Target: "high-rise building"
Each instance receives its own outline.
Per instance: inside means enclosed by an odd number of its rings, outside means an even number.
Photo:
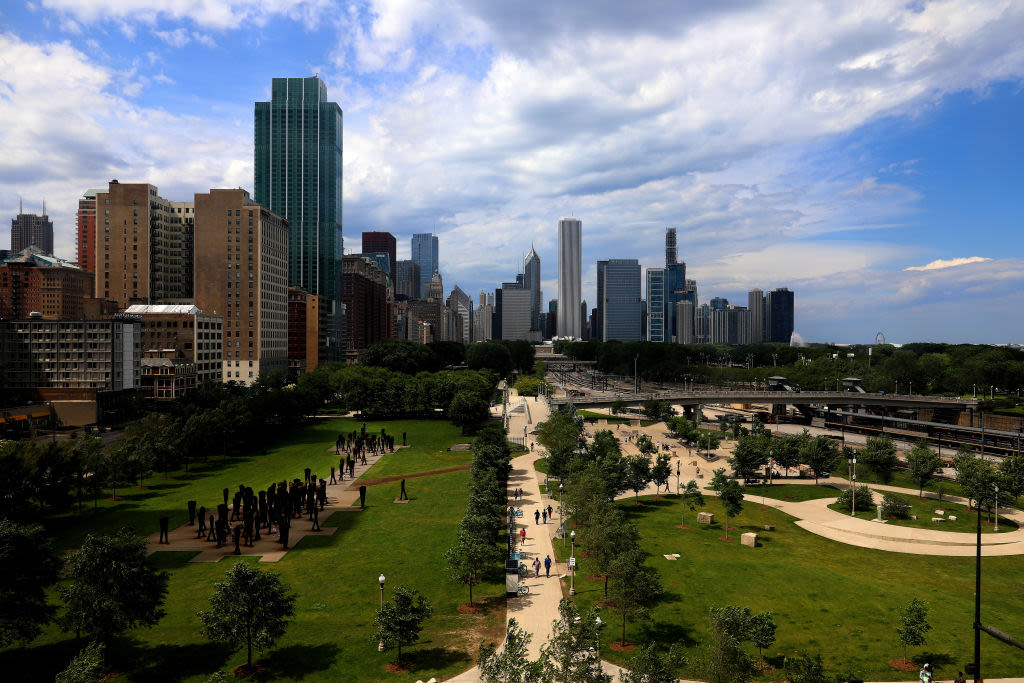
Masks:
[[[397,268],[396,264],[397,252],[396,239],[390,232],[370,231],[362,233],[362,252],[367,254],[370,253],[386,253],[389,258],[389,263],[388,274],[394,282],[397,274]]]
[[[767,292],[765,305],[766,315],[766,334],[768,342],[789,343],[794,329],[794,293],[786,288],[778,288]]]
[[[201,384],[206,381],[222,382],[223,333],[224,321],[222,316],[205,313],[194,304],[181,305],[134,305],[125,310],[126,314],[138,316],[141,320],[142,349],[144,353],[159,352],[162,360],[179,358],[191,363],[195,382]],[[162,362],[150,367],[169,367]],[[164,398],[167,396],[154,396],[154,398]]]
[[[345,255],[343,259],[343,301],[345,305],[347,317],[347,348],[349,353],[359,353],[376,343],[389,337],[391,324],[388,297],[387,276],[374,260],[358,255]]]
[[[579,307],[581,300],[581,221],[574,218],[562,218],[558,225],[558,317],[557,328],[559,337],[582,338],[582,322],[580,318]]]
[[[288,287],[288,379],[294,382],[302,375],[313,370],[327,358],[327,331],[328,325],[326,309],[321,306],[320,297],[309,294],[299,287]]]
[[[501,289],[501,339],[510,340],[539,340],[539,332],[531,330],[532,322],[532,291],[516,286],[508,287],[504,285]]]
[[[444,298],[443,293],[444,289],[443,284],[443,279],[440,273],[435,271],[429,280],[427,286],[425,287],[424,298],[430,300],[434,300],[442,303]]]
[[[418,264],[420,271],[420,295],[425,297],[428,285],[434,274],[439,271],[439,262],[438,237],[429,233],[420,233],[412,235],[411,244],[411,259]]]
[[[494,311],[494,295],[481,292],[479,296],[479,304],[477,309],[474,313],[473,338],[474,342],[490,341],[493,337],[492,330],[492,326]]]
[[[0,263],[0,319],[26,319],[37,312],[43,320],[81,320],[84,316],[84,300],[93,296],[93,279],[91,274],[72,264],[29,247],[16,256],[11,257]]]
[[[90,273],[95,273],[96,267],[96,195],[104,190],[94,189],[85,191],[79,200],[76,218],[77,240],[77,265],[83,270]]]
[[[33,246],[43,253],[49,255],[53,255],[53,224],[48,217],[44,202],[42,215],[24,213],[22,204],[19,200],[19,212],[16,218],[12,219],[11,230],[11,252],[20,252],[29,247]]]
[[[765,298],[762,290],[756,288],[748,292],[748,309],[750,313],[750,343],[760,343],[765,341]]]
[[[692,302],[686,299],[679,301],[676,305],[676,314],[677,328],[675,334],[677,343],[684,344],[692,344],[696,343],[694,324],[694,307]]]
[[[461,332],[461,341],[464,343],[470,343],[473,339],[473,308],[472,299],[456,284],[449,295],[447,302],[447,307],[460,316]]]
[[[694,324],[695,330],[695,343],[702,344],[710,343],[711,310],[709,304],[701,304],[696,308]]]
[[[710,343],[715,344],[740,345],[749,343],[750,325],[750,317],[748,308],[728,305],[723,308],[710,308]]]
[[[156,186],[144,183],[121,183],[112,179],[107,189],[96,192],[97,207],[95,291],[97,297],[113,300],[123,309],[133,304],[181,304],[191,302],[194,295],[193,279],[194,275],[193,260],[195,250],[192,222],[186,223],[176,212],[177,205],[159,196]],[[218,242],[218,254],[222,247]]]
[[[543,333],[540,323],[540,317],[542,313],[541,268],[541,262],[532,245],[524,261],[523,282],[523,287],[530,290],[532,294],[531,302],[532,330]]]
[[[343,113],[338,104],[328,100],[326,84],[317,77],[272,79],[270,102],[255,102],[254,198],[257,203],[288,221],[289,256],[287,285],[301,287],[310,294],[321,297],[320,305],[326,306],[329,324],[328,351],[331,360],[340,360],[344,353],[341,302],[343,239],[342,219]]]
[[[421,281],[419,265],[414,260],[403,260],[397,262],[395,280],[395,286],[396,294],[404,297],[408,299],[414,299],[422,297]]]
[[[646,339],[651,342],[658,343],[670,342],[672,331],[667,325],[669,317],[666,310],[667,301],[666,282],[667,268],[648,268],[646,275],[647,316],[646,321]]]
[[[665,262],[666,266],[672,265],[677,263],[677,243],[676,228],[666,228],[665,247]]]
[[[641,280],[641,270],[639,262],[635,259],[608,259],[597,262],[598,282],[598,303],[602,340],[640,341],[642,335]]]
[[[213,189],[208,193],[195,195],[195,304],[206,313],[223,316],[222,380],[252,385],[261,373],[275,371],[288,372],[288,292],[289,248],[288,221],[257,203],[242,189]]]

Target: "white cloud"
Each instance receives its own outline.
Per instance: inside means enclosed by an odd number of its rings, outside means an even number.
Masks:
[[[154,31],[153,34],[161,40],[174,47],[182,47],[186,45],[190,42],[191,38],[188,31],[183,28],[178,28],[170,31]]]
[[[74,18],[85,24],[91,24],[100,20],[119,19],[147,25],[154,25],[158,19],[183,20],[188,19],[200,26],[218,29],[233,29],[248,22],[261,25],[274,16],[282,16],[302,22],[308,26],[315,26],[325,11],[332,8],[332,3],[327,0],[261,0],[254,2],[247,0],[162,0],[158,4],[147,0],[118,0],[106,3],[98,3],[93,0],[41,0],[40,6]]]
[[[929,271],[945,269],[963,265],[988,261],[993,260],[990,258],[973,256],[971,257],[963,257],[946,260],[941,259],[935,260],[923,266],[913,266],[903,269],[906,271]]]

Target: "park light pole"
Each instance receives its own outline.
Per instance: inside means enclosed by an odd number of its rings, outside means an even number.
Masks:
[[[601,660],[600,655],[600,640],[601,630],[604,624],[599,615],[596,618],[596,629],[597,631],[596,646],[597,657],[599,665]]]
[[[677,456],[676,464],[677,486],[677,496],[681,488],[680,475],[680,460]]]
[[[856,467],[857,461],[855,453],[848,458],[848,459],[851,476],[851,516],[855,516],[855,497],[856,475]]]
[[[564,549],[564,543],[565,537],[564,530],[565,530],[563,518],[562,505],[562,496],[564,489],[564,485],[561,481],[559,484],[559,511],[560,525],[562,529],[562,533],[563,547]]]
[[[995,514],[994,531],[998,533],[998,503],[999,487],[997,483],[994,487],[995,493],[995,503],[994,501],[995,509]]]
[[[383,573],[378,577],[380,589],[380,610],[383,611],[384,593],[385,577]],[[378,646],[378,651],[383,653],[384,649],[384,644],[382,639]]]
[[[574,546],[576,534],[574,530],[570,533],[571,545],[570,567],[571,569],[571,582],[570,595],[574,595],[576,594],[574,586],[575,566]]]

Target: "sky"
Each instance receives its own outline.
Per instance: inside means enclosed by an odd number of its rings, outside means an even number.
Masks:
[[[253,187],[253,102],[268,99],[272,77],[319,75],[344,112],[344,235],[348,251],[358,252],[363,230],[387,230],[398,238],[399,258],[408,258],[412,233],[437,231],[446,290],[456,284],[472,295],[514,278],[532,244],[541,258],[545,301],[556,296],[557,220],[572,215],[583,223],[583,296],[593,307],[596,260],[635,257],[644,267],[664,265],[664,228],[677,227],[680,254],[703,302],[717,295],[744,306],[748,289],[788,287],[796,293],[796,331],[808,341],[870,344],[880,330],[888,341],[1024,343],[1024,24],[1024,0],[982,0],[818,2],[811,0],[623,1],[333,0],[107,0],[17,0],[0,5],[0,244],[6,248],[20,197],[31,214],[47,203],[58,255],[74,259],[77,197],[114,179],[155,184],[164,198],[181,201],[216,187]]]

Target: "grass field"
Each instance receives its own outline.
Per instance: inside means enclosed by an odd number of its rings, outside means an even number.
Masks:
[[[968,509],[965,505],[920,498],[915,495],[892,493],[896,497],[907,502],[911,507],[910,514],[918,516],[916,520],[891,518],[885,524],[892,525],[956,532],[971,533],[976,532],[977,524],[976,511]],[[1017,530],[1018,525],[1014,522],[1000,515],[999,533]],[[982,533],[994,533],[994,525],[988,521],[988,517],[983,512],[982,521]],[[877,512],[861,511],[856,516],[862,519],[875,519]],[[935,514],[935,509],[942,509],[945,513],[945,522],[933,522],[931,518],[940,516]],[[874,500],[876,504],[882,503],[882,494],[876,490]],[[844,511],[831,504],[832,509],[849,513],[849,504]],[[949,520],[950,515],[957,517],[957,520]]]
[[[924,491],[938,492],[940,487],[944,495],[962,496],[962,490],[959,485],[952,481],[944,479],[938,480],[933,479],[924,487]],[[891,481],[886,483],[889,485],[916,490],[919,488],[918,484],[906,470],[896,470]],[[881,483],[865,465],[858,463],[857,468],[857,479],[860,484]],[[831,476],[848,480],[848,469],[845,463],[832,471]]]
[[[939,680],[951,680],[972,656],[974,558],[941,558],[887,553],[844,545],[809,533],[792,524],[794,520],[776,509],[759,507],[749,495],[742,513],[730,522],[732,542],[722,541],[723,525],[697,526],[695,513],[685,510],[689,531],[677,528],[683,507],[676,499],[643,498],[639,507],[628,500],[618,503],[639,530],[649,564],[660,572],[666,596],[652,611],[651,621],[628,624],[627,639],[632,642],[680,642],[691,656],[707,638],[707,614],[710,606],[741,605],[758,612],[772,610],[778,627],[776,644],[765,652],[768,662],[780,667],[783,656],[802,650],[821,653],[829,670],[852,673],[866,680],[907,680],[910,676],[892,669],[887,662],[903,656],[896,637],[897,610],[915,596],[929,603],[932,628],[926,646],[909,649],[908,656],[918,662],[932,662]],[[983,621],[1009,633],[1024,633],[1024,565],[1019,557],[983,559]],[[1024,669],[1024,653],[986,638],[982,645],[987,677],[1019,675]],[[602,582],[587,579],[593,571],[592,560],[583,558],[576,576],[577,603],[586,608],[602,598]],[[602,638],[602,657],[623,665],[630,655],[614,651],[609,645],[620,636],[620,617],[612,605],[602,610],[602,619],[608,623]],[[762,546],[755,549],[739,545],[739,533],[758,530]],[[709,498],[705,509],[724,519],[718,500]],[[781,670],[764,677],[765,681],[783,679]],[[762,532],[763,524],[774,524],[776,532]],[[680,553],[677,561],[667,561],[662,555]],[[756,656],[757,650],[747,643],[748,650]]]
[[[450,676],[473,665],[480,638],[501,639],[505,621],[504,581],[500,568],[474,589],[474,599],[486,607],[476,614],[461,614],[456,607],[468,600],[468,589],[445,580],[443,554],[454,540],[456,524],[465,511],[468,470],[415,479],[409,505],[391,505],[399,490],[398,481],[372,487],[365,512],[338,512],[321,524],[339,527],[333,536],[306,537],[279,563],[258,566],[279,573],[297,596],[296,616],[279,645],[258,657],[266,665],[265,680],[341,681],[409,681]],[[255,561],[251,559],[228,559],[212,564],[187,563],[191,552],[155,552],[153,563],[172,574],[165,615],[156,628],[135,630],[115,642],[107,660],[121,675],[116,680],[149,681],[205,681],[214,670],[229,670],[244,662],[245,652],[230,653],[201,637],[196,612],[206,608],[215,582],[220,581],[233,561]],[[301,429],[264,455],[235,459],[221,469],[175,479],[174,484],[139,493],[139,498],[112,504],[98,517],[75,520],[84,527],[113,528],[121,517],[137,522],[158,516],[162,510],[184,510],[188,497],[204,501],[220,497],[219,489],[246,481],[254,485],[301,473],[303,466],[320,467],[335,460],[332,447],[337,433],[355,423],[347,420],[328,420]],[[402,652],[413,664],[413,671],[404,675],[386,674],[385,665],[396,653],[378,653],[371,623],[381,595],[376,577],[383,572],[387,579],[385,598],[401,582],[420,590],[433,604],[435,614],[427,623],[420,643]],[[10,681],[51,681],[79,647],[72,636],[52,627],[29,647],[0,651],[0,666]],[[429,444],[451,437],[450,424],[426,421],[403,423],[412,443]],[[69,528],[63,533],[65,545],[83,533]],[[382,460],[402,458],[397,451]],[[387,427],[391,433],[399,423]]]
[[[763,495],[768,498],[794,502],[799,502],[816,499],[837,497],[840,493],[837,489],[830,486],[821,485],[817,486],[801,484],[774,484],[763,486],[758,485],[743,489],[745,496],[750,500],[757,499]]]
[[[462,435],[459,428],[446,421],[437,420],[426,423],[432,426],[429,430],[422,429],[423,421],[396,421],[385,423],[367,422],[367,430],[379,433],[381,426],[385,426],[387,433],[396,436],[396,457],[382,458],[365,473],[362,478],[370,479],[432,471],[471,464],[472,457],[470,451],[446,451],[448,447],[455,443],[470,443],[474,437]],[[407,439],[408,446],[404,448],[397,448],[401,441],[401,435],[405,431],[409,436],[415,432],[417,436],[415,440]]]

